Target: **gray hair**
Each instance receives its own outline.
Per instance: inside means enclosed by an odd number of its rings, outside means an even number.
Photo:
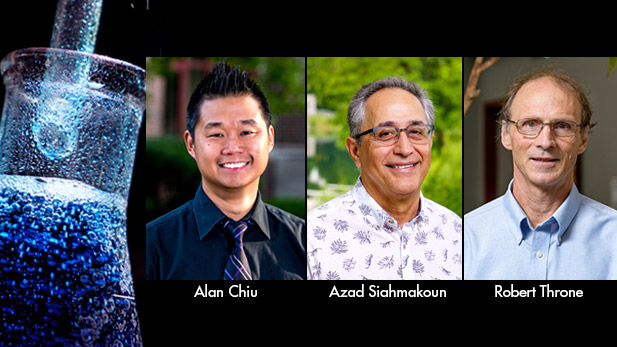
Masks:
[[[360,133],[361,133],[361,127],[365,117],[365,104],[367,99],[379,90],[387,88],[399,88],[405,90],[418,98],[425,112],[429,124],[434,125],[434,116],[435,110],[433,104],[425,90],[418,84],[400,77],[387,77],[362,86],[353,97],[349,105],[347,119],[351,138]],[[360,139],[357,140],[358,145],[362,144]]]

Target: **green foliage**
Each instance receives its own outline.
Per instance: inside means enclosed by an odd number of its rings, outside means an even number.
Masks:
[[[322,116],[318,115],[313,115],[308,119],[310,127],[311,134],[317,138],[334,138],[337,134],[336,129],[332,126],[331,121],[331,117]]]
[[[233,65],[248,71],[257,77],[259,84],[263,90],[270,104],[272,112],[279,114],[298,112],[304,113],[305,105],[305,58],[275,57],[217,57],[215,61],[226,61]]]
[[[345,148],[345,139],[348,135],[348,128],[346,120],[347,108],[351,99],[357,90],[363,85],[388,76],[400,76],[419,83],[429,94],[435,106],[436,112],[436,128],[441,129],[462,129],[461,119],[462,97],[462,58],[407,58],[403,57],[387,58],[370,57],[360,58],[336,57],[315,58],[309,57],[307,61],[307,92],[316,94],[318,106],[335,111],[334,125],[340,129],[337,143],[341,148]]]
[[[425,196],[448,208],[462,217],[462,140],[446,141],[446,145],[443,146],[438,156],[433,155],[430,169],[422,186],[422,191]]]
[[[417,82],[427,91],[436,108],[435,124],[436,128],[432,153],[432,166],[422,189],[425,196],[449,208],[458,214],[462,215],[462,83],[462,59],[429,57],[423,58],[391,57],[366,57],[362,58],[340,57],[330,57],[316,58],[308,57],[307,62],[307,92],[316,94],[318,107],[334,111],[335,115],[332,119],[332,128],[337,130],[336,143],[340,149],[345,149],[345,140],[349,134],[346,118],[348,105],[355,92],[363,85],[388,76],[399,76]],[[330,183],[354,182],[358,175],[357,170],[345,170],[349,178]],[[333,166],[331,162],[325,162],[316,156],[314,164],[322,171],[322,167]]]
[[[200,174],[192,157],[188,154],[183,140],[176,137],[165,137],[154,139],[148,139],[146,145],[146,172],[149,172],[146,176],[146,223],[151,220],[179,206],[193,198],[201,180]]]
[[[277,207],[283,210],[301,218],[306,220],[306,203],[305,199],[279,198],[281,199],[264,200],[264,202]]]
[[[334,142],[331,141],[327,142],[319,142],[316,147],[315,156],[311,158],[307,158],[307,166],[309,169],[307,174],[310,174],[310,170],[314,167],[318,167],[320,176],[330,183],[349,185],[355,184],[360,172],[346,150],[343,150],[335,146]],[[307,189],[319,189],[313,182],[307,182]]]

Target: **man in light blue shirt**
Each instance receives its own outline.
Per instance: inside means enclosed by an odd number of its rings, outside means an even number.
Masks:
[[[464,279],[513,280],[542,280],[579,279],[584,280],[617,279],[617,211],[580,194],[574,183],[574,169],[578,155],[584,152],[588,141],[591,113],[589,104],[582,88],[570,77],[554,70],[540,70],[522,78],[513,85],[506,97],[501,115],[501,142],[505,148],[512,151],[514,173],[505,195],[482,206],[464,216]]]

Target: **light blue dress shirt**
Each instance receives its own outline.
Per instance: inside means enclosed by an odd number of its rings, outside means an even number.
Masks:
[[[586,280],[617,279],[617,211],[609,207],[580,194],[574,183],[567,198],[550,218],[533,229],[525,214],[511,192],[512,180],[506,194],[464,215],[464,279],[507,280]]]

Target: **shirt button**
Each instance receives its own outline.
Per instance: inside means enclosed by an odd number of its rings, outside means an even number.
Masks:
[[[542,258],[543,255],[541,251],[538,250],[536,254],[536,256],[538,259]]]
[[[390,219],[389,221],[388,219],[388,223],[391,224],[393,223],[393,220]]]
[[[405,244],[403,244],[403,248],[406,249],[407,245]]]

